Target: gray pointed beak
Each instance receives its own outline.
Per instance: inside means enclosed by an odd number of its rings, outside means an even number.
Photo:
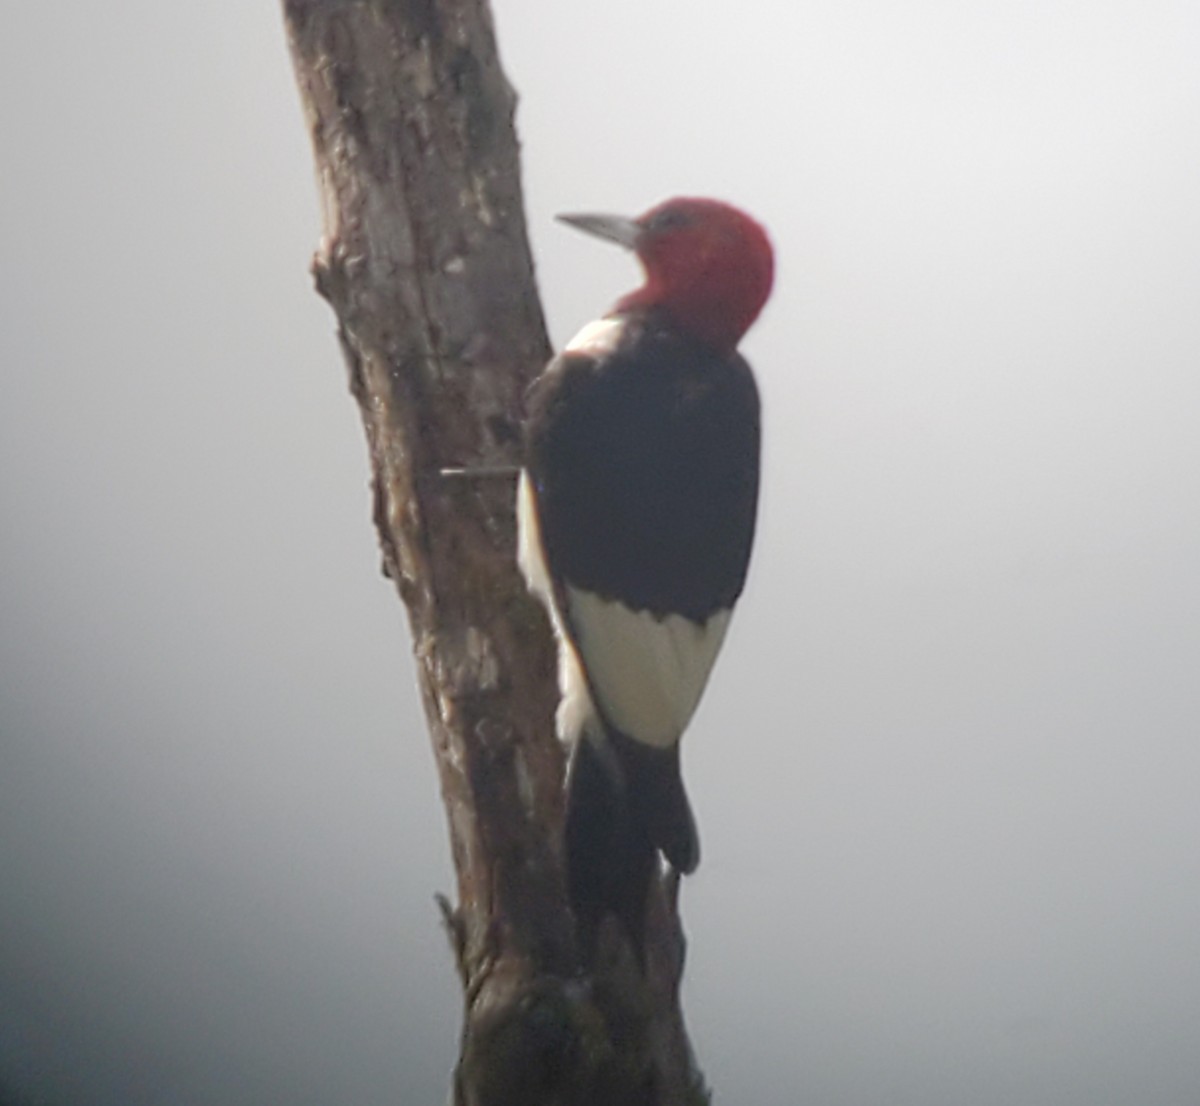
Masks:
[[[634,249],[642,229],[636,220],[621,216],[594,214],[558,214],[557,220],[587,233],[616,243],[629,249]]]

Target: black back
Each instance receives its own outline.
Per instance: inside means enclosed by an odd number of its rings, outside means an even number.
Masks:
[[[737,353],[725,357],[673,330],[655,315],[629,315],[615,350],[601,357],[568,351],[554,361],[530,389],[525,462],[535,484],[547,562],[555,579],[659,616],[676,612],[699,622],[733,603],[743,589],[754,531],[759,477],[760,429],[759,400],[751,369]]]

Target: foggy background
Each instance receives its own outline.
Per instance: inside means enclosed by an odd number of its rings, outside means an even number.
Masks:
[[[1192,1],[1001,2],[497,0],[500,47],[520,104],[528,216],[556,345],[636,281],[630,258],[551,222],[556,210],[638,211],[677,192],[733,199],[766,222],[780,254],[776,295],[744,346],[765,395],[767,447],[762,523],[750,585],[684,755],[706,859],[682,897],[690,944],[685,1010],[717,1103],[763,1106],[1191,1106],[1200,1100],[1200,364],[1200,8]],[[454,886],[400,602],[378,571],[365,449],[326,309],[306,274],[320,226],[308,144],[275,3],[8,4],[0,53],[0,1101],[92,1106],[442,1103],[456,1050],[459,987],[431,897]]]

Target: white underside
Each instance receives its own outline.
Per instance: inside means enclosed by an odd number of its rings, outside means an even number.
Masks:
[[[599,358],[612,352],[619,343],[626,321],[619,317],[604,317],[587,323],[564,347],[564,352],[580,353]]]
[[[554,590],[544,557],[536,499],[527,471],[522,470],[519,480],[517,498],[517,537],[518,565],[532,594],[539,599],[547,611],[557,642],[560,700],[556,715],[556,732],[563,743],[572,744],[588,727],[598,732],[596,724],[597,716],[578,656],[566,630],[554,596]]]
[[[702,624],[674,614],[661,618],[579,589],[565,588],[571,634],[557,604],[544,557],[535,496],[527,474],[522,471],[518,491],[518,563],[531,591],[546,606],[558,641],[560,700],[557,717],[558,736],[572,742],[596,716],[593,694],[605,718],[627,736],[656,747],[668,747],[678,741],[697,706],[728,627],[731,611],[718,611]]]

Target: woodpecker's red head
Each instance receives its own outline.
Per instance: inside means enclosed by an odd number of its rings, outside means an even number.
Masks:
[[[634,250],[646,271],[646,283],[617,302],[618,310],[655,307],[662,310],[678,328],[725,352],[731,352],[760,312],[769,295],[773,279],[773,253],[765,231],[756,221],[732,206],[711,199],[675,198],[660,204],[636,219],[604,215],[560,215],[561,221]]]

